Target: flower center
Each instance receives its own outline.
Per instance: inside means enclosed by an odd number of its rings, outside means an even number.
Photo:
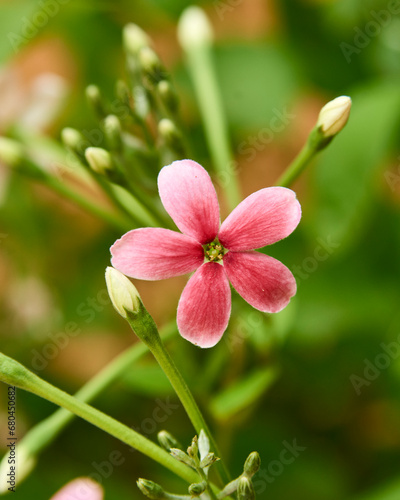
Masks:
[[[214,240],[214,241],[203,246],[206,261],[211,262],[221,262],[226,252],[227,252],[218,240]]]

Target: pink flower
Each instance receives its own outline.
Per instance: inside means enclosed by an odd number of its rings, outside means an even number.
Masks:
[[[133,278],[147,280],[165,279],[195,271],[183,291],[178,305],[177,322],[179,331],[184,338],[201,347],[212,347],[219,341],[228,325],[231,308],[231,295],[229,281],[240,295],[255,308],[264,312],[274,313],[283,309],[296,292],[296,282],[290,270],[274,258],[252,250],[272,244],[288,236],[297,226],[301,217],[301,209],[294,192],[286,188],[274,187],[262,189],[250,195],[238,205],[220,226],[219,207],[216,193],[209,175],[202,166],[191,160],[175,161],[160,171],[158,178],[158,187],[161,200],[166,210],[183,234],[163,228],[145,228],[129,231],[111,247],[112,265],[121,272]]]
[[[74,480],[68,483],[49,500],[103,500],[103,489],[99,484],[92,480],[88,478],[83,477]]]

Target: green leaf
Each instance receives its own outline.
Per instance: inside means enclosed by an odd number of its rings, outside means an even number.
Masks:
[[[231,386],[221,392],[213,398],[210,404],[210,409],[216,419],[225,420],[230,418],[258,400],[267,389],[271,386],[278,376],[278,371],[276,367],[267,367],[267,368],[253,372],[245,378],[238,382],[235,381]]]

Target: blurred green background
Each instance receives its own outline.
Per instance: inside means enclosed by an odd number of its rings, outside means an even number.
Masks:
[[[262,472],[254,480],[260,498],[322,500],[394,500],[400,498],[400,229],[400,127],[400,2],[385,0],[224,0],[195,2],[206,10],[216,32],[215,63],[244,196],[273,183],[302,147],[322,105],[338,95],[351,95],[354,105],[348,125],[294,186],[304,211],[301,225],[290,238],[264,250],[289,266],[298,280],[298,293],[286,310],[272,317],[253,310],[235,294],[230,326],[222,341],[213,350],[199,350],[176,335],[167,344],[214,429],[233,475],[240,475],[245,457],[255,449],[261,454]],[[107,302],[103,272],[109,261],[109,247],[121,234],[43,187],[0,166],[0,300],[1,350],[71,394],[125,347],[135,341],[129,328]],[[84,87],[95,82],[112,102],[115,81],[125,75],[121,30],[130,21],[147,30],[178,91],[194,159],[211,167],[197,104],[175,31],[179,15],[188,3],[181,0],[97,1],[0,1],[0,133],[20,125],[32,135],[59,141],[61,129],[69,125],[90,133],[97,125],[85,101]],[[39,458],[38,465],[12,498],[47,499],[68,480],[103,470],[101,478],[107,500],[142,498],[134,483],[139,476],[152,479],[172,491],[185,493],[185,485],[160,467],[85,422],[76,419]],[[187,446],[194,433],[182,409],[174,408],[162,423],[151,418],[156,407],[177,402],[163,374],[150,357],[146,357],[93,404],[153,439],[165,427]],[[160,326],[175,319],[176,307],[185,277],[161,282],[136,282],[144,302]],[[53,405],[27,393],[17,391],[18,437],[54,411]],[[66,346],[54,349],[56,335],[72,320],[79,325],[80,334],[69,338]],[[53,91],[43,97],[36,81],[45,74],[53,76]],[[1,386],[0,432],[6,436],[6,386]],[[301,447],[292,460],[282,461],[282,452],[288,444]],[[110,473],[110,455],[117,449],[123,457]],[[0,450],[4,454],[5,440],[1,439]],[[42,148],[52,149],[47,140]]]

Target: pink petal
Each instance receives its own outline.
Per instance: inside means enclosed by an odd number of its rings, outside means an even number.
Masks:
[[[159,280],[181,275],[191,272],[198,268],[204,262],[204,252],[201,244],[192,238],[171,230],[160,228],[143,228],[130,231],[117,240],[110,249],[112,256],[111,263],[116,269],[130,277],[147,280]]]
[[[294,277],[289,269],[279,261],[271,257],[258,252],[234,252],[230,251],[224,257],[224,267],[228,277],[236,291],[251,305],[255,308],[264,312],[275,313],[280,311],[289,303],[290,299],[296,292],[296,282]]]
[[[166,210],[177,226],[183,233],[193,237],[203,244],[214,240],[217,234],[219,226],[219,207],[216,193],[210,177],[206,170],[196,162],[189,160],[181,160],[163,168],[160,172],[158,178],[158,187],[161,200]]]
[[[288,236],[297,226],[301,217],[301,208],[295,194],[292,190],[281,187],[270,187],[258,191],[250,195],[235,208],[222,224],[219,234],[219,240],[228,249],[237,251],[250,250],[263,247],[274,243]]]
[[[88,478],[79,478],[70,482],[54,495],[50,500],[103,500],[103,489],[99,484],[92,480]]]
[[[202,265],[189,280],[181,296],[178,307],[177,322],[179,331],[182,336],[194,344],[204,348],[213,346],[219,341],[227,327],[230,315],[231,307],[231,295],[229,283],[224,270],[223,266],[217,263],[209,262]]]

